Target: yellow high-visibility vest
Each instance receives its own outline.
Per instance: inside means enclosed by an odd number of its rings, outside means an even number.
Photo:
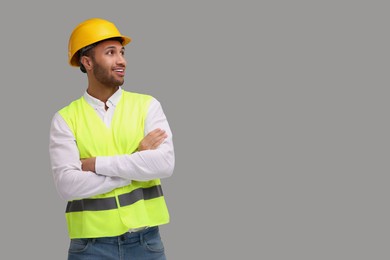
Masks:
[[[84,199],[69,201],[67,205],[65,214],[70,238],[88,238],[120,235],[133,228],[161,225],[169,222],[169,214],[162,191],[160,178],[149,181],[134,181],[128,186],[117,188],[110,192]],[[110,127],[107,127],[101,119],[83,97],[74,101],[59,111],[60,114],[74,134],[81,158],[87,158],[99,156],[108,156],[126,154],[130,154],[136,151],[139,143],[144,136],[144,123],[152,96],[129,92],[122,90],[122,96],[117,105]]]

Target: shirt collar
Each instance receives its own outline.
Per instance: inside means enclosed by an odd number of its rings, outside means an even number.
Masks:
[[[96,109],[99,108],[104,108],[105,106],[104,102],[92,96],[85,91],[84,95],[84,99],[94,108]],[[120,99],[122,93],[122,89],[120,86],[118,89],[106,102],[108,107],[116,107]]]

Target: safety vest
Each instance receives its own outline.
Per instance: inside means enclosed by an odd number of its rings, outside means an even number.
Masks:
[[[70,238],[86,238],[116,236],[125,233],[128,229],[165,224],[169,222],[169,214],[162,191],[160,178],[149,181],[134,181],[128,186],[117,188],[107,193],[87,198],[68,202],[65,213],[68,231]],[[110,127],[107,127],[91,106],[86,101],[83,97],[74,101],[59,111],[60,114],[74,134],[81,158],[87,158],[99,156],[108,156],[126,154],[130,154],[136,151],[139,143],[144,136],[144,123],[152,96],[129,92],[123,90],[121,98],[117,105]]]

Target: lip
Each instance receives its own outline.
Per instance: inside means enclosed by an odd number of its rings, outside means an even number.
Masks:
[[[117,75],[122,76],[126,75],[125,74],[125,68],[115,68],[114,71]]]

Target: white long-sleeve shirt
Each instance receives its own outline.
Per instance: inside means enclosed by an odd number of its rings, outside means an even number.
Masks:
[[[67,201],[84,198],[108,192],[116,188],[130,184],[132,180],[145,181],[160,178],[165,178],[171,176],[173,172],[175,161],[172,134],[166,117],[159,102],[153,97],[146,116],[144,132],[146,136],[151,131],[157,128],[163,129],[168,136],[160,146],[154,150],[145,150],[131,154],[112,156],[100,156],[96,157],[95,169],[96,173],[92,172],[82,171],[79,151],[77,147],[75,138],[72,132],[62,117],[58,112],[54,114],[51,124],[49,150],[54,181],[58,192],[63,199]],[[122,94],[122,90],[120,87],[108,100],[106,104],[85,92],[84,97],[88,103],[92,106],[107,126],[110,125],[117,105]],[[104,109],[107,104],[108,110]]]

